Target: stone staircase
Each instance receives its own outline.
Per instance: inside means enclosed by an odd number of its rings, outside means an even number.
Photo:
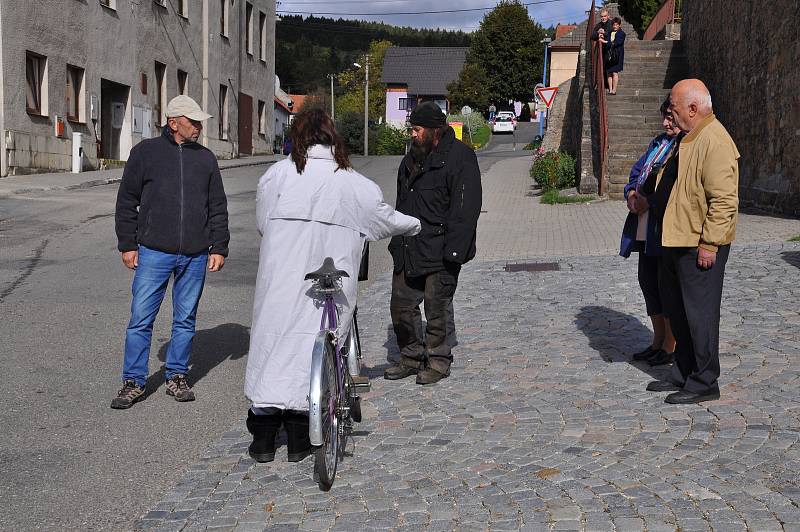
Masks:
[[[620,76],[617,95],[607,95],[608,125],[608,149],[606,172],[610,180],[609,197],[621,199],[624,186],[628,183],[630,169],[646,149],[651,139],[663,131],[659,108],[674,83],[688,76],[688,67],[681,41],[640,41],[630,40],[625,43],[624,69]]]

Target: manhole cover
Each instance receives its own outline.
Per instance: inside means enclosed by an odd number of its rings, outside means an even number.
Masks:
[[[555,271],[560,271],[559,263],[547,262],[540,262],[538,263],[510,263],[505,265],[504,271],[509,272],[532,272]]]

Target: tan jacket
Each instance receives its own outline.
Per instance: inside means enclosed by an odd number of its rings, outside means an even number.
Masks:
[[[738,163],[739,153],[734,142],[724,127],[713,114],[707,117],[682,139],[679,148],[678,176],[665,210],[662,234],[662,245],[666,247],[700,247],[715,253],[719,247],[730,243],[734,240],[738,209]]]

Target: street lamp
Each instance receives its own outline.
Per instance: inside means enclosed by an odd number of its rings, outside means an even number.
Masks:
[[[365,58],[365,87],[364,110],[364,156],[368,156],[368,94],[369,72],[369,57],[368,54]],[[358,68],[362,68],[361,64],[354,62],[353,65]]]
[[[330,79],[331,101],[331,118],[335,123],[335,119],[334,96],[334,82],[335,74],[329,74],[326,76]]]
[[[549,37],[546,37],[540,42],[545,44],[544,53],[544,62],[543,69],[542,84],[547,88],[547,71],[548,53],[549,43],[553,40]],[[539,111],[540,132],[539,136],[543,139],[544,131],[544,111]]]

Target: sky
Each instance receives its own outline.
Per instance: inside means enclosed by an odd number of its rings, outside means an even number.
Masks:
[[[394,25],[421,28],[440,28],[470,32],[477,29],[484,15],[497,4],[496,0],[442,0],[435,2],[428,0],[336,0],[332,1],[320,0],[280,0],[277,9],[279,14],[312,14],[323,17],[376,21]],[[580,22],[586,18],[586,13],[591,4],[591,0],[522,0],[522,4],[536,4],[527,6],[529,14],[533,20],[545,27],[554,26],[558,23]],[[459,10],[476,9],[471,11],[444,13],[410,14],[395,14],[400,13],[431,11]]]

